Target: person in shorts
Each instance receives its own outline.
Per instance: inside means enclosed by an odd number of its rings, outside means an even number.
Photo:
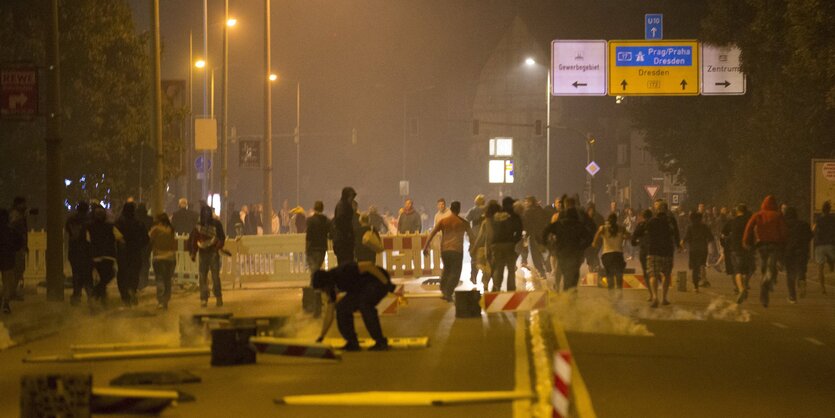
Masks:
[[[667,203],[659,200],[656,204],[656,214],[647,223],[646,231],[647,247],[647,267],[652,293],[651,307],[656,308],[659,304],[659,296],[663,305],[670,305],[667,297],[671,280],[674,253],[678,242],[678,234],[668,216]],[[658,294],[659,281],[662,285],[663,295]]]

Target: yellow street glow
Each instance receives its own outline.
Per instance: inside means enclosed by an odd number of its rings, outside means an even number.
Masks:
[[[237,19],[233,18],[229,18],[227,21],[227,26],[232,27],[236,25],[237,23]]]
[[[197,60],[194,65],[198,68],[204,68],[206,64],[207,63],[203,60]]]

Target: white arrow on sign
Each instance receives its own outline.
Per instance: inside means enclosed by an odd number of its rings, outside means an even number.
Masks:
[[[654,198],[660,186],[656,185],[645,185],[644,187],[650,199]]]
[[[21,94],[9,96],[9,107],[12,111],[16,109],[20,106],[21,108],[28,100],[27,95],[21,93]]]

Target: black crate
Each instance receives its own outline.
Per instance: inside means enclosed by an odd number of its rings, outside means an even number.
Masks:
[[[290,318],[286,316],[247,316],[245,317],[236,317],[230,318],[230,323],[231,327],[256,327],[256,335],[261,336],[282,337],[282,329]]]
[[[91,417],[90,406],[92,383],[92,374],[44,374],[42,375],[24,375],[21,379],[20,417],[25,418],[50,418],[54,417],[71,418],[87,418]]]
[[[475,289],[468,291],[456,291],[454,299],[455,300],[456,316],[458,318],[464,318],[481,317],[481,308],[479,304],[481,296],[481,294]]]
[[[189,315],[181,315],[179,323],[180,341],[181,346],[192,346],[205,345],[210,342],[211,334],[211,330],[230,326],[230,319],[233,313],[205,313]]]
[[[212,336],[211,353],[211,366],[217,366],[251,364],[256,363],[256,353],[249,345],[249,338],[256,335],[256,327],[236,327],[232,328],[215,329],[211,331]]]

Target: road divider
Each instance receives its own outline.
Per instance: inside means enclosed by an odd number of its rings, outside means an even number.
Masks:
[[[462,392],[402,392],[370,391],[327,394],[287,396],[275,399],[275,404],[294,405],[323,406],[440,406],[471,403],[502,402],[531,398],[531,392],[504,391]]]
[[[522,312],[545,308],[548,306],[548,292],[543,290],[537,291],[496,292],[488,292],[483,295],[483,309],[488,313],[513,312]]]

